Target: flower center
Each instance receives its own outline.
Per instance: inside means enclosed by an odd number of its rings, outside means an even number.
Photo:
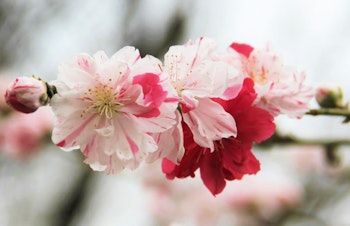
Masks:
[[[179,59],[178,55],[174,54],[169,55],[171,56],[165,56],[167,57],[169,62],[168,67],[168,71],[170,79],[172,85],[175,89],[180,97],[181,97],[181,92],[185,89],[184,85],[185,86],[187,78],[191,76],[192,71],[190,67],[190,64],[188,63],[183,64],[179,63]]]
[[[95,96],[94,107],[95,108],[99,111],[101,116],[104,115],[108,118],[112,118],[113,114],[113,112],[116,112],[121,104],[115,101],[115,95],[112,87],[104,85],[102,89],[96,89],[93,91]]]
[[[113,87],[107,84],[101,84],[87,90],[89,91],[85,92],[86,96],[82,99],[87,102],[88,100],[89,104],[86,109],[84,109],[82,115],[81,113],[81,117],[83,117],[85,113],[89,112],[91,110],[97,111],[100,115],[100,116],[104,116],[108,119],[109,119],[113,118],[113,114],[118,111],[121,106],[123,106],[123,104],[118,101],[118,96]]]
[[[262,85],[266,84],[268,80],[268,74],[271,72],[262,65],[260,65],[255,56],[252,56],[251,59],[245,61],[246,68],[246,72],[248,76],[252,78],[254,82]]]

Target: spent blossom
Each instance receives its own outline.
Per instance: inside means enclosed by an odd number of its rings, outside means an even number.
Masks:
[[[54,128],[52,138],[56,145],[67,151],[80,148],[86,158],[85,162],[90,165],[93,169],[101,171],[105,170],[109,173],[118,172],[125,168],[134,169],[146,158],[148,154],[156,152],[158,148],[156,143],[151,134],[165,131],[175,123],[175,111],[177,107],[177,97],[172,95],[172,91],[166,86],[167,78],[162,72],[160,66],[160,61],[152,56],[140,57],[139,51],[132,47],[124,47],[109,59],[104,52],[98,52],[92,57],[86,54],[79,54],[59,68],[58,80],[53,83],[57,88],[58,93],[52,98],[51,105],[57,117],[57,122]]]
[[[257,49],[249,45],[237,43],[233,42],[230,46],[230,51],[234,54],[238,54],[238,61],[235,65],[240,65],[241,69],[245,76],[253,79],[255,83],[255,88],[258,95],[255,104],[267,110],[275,116],[281,114],[285,114],[291,117],[301,118],[309,109],[308,103],[314,97],[314,90],[304,84],[306,76],[306,72],[299,72],[294,68],[283,63],[281,58],[270,52],[269,48],[263,49]]]

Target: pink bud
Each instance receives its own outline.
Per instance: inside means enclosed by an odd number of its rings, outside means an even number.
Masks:
[[[48,100],[47,91],[45,82],[34,77],[19,77],[7,87],[5,97],[7,104],[8,104],[18,111],[25,113],[30,113],[35,111],[41,106],[46,104]]]
[[[343,107],[343,92],[341,87],[337,85],[331,84],[326,84],[319,86],[316,91],[316,97],[315,95],[316,100],[321,107],[328,108],[332,108]]]

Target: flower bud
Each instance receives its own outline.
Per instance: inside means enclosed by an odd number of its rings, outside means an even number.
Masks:
[[[9,85],[6,91],[5,98],[7,103],[16,110],[25,113],[30,113],[36,111],[39,107],[44,105],[48,103],[49,98],[47,94],[47,89],[45,81],[33,76],[34,77],[22,77],[16,78],[16,80]]]
[[[326,108],[342,108],[343,106],[343,92],[341,87],[337,85],[329,84],[326,84],[319,86],[316,91],[316,97],[315,95],[316,100],[321,107]]]

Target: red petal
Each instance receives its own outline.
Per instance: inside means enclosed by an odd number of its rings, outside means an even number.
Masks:
[[[235,118],[238,134],[237,139],[244,143],[260,142],[269,138],[273,134],[275,130],[274,117],[265,110],[256,107],[252,107],[257,95],[254,89],[254,83],[251,79],[247,78],[244,81],[244,82],[241,90],[237,97],[226,102],[226,110]],[[216,100],[214,101],[220,102]]]
[[[226,185],[226,183],[223,170],[222,165],[220,158],[220,154],[217,150],[211,153],[208,150],[204,155],[201,162],[200,167],[201,178],[206,187],[207,187],[214,196],[222,192]]]
[[[225,139],[227,142],[223,142],[224,148],[220,151],[222,151],[222,156],[223,166],[225,169],[225,178],[229,180],[237,179],[241,179],[245,174],[253,174],[257,173],[260,169],[260,164],[251,151],[252,144],[247,144],[241,143],[233,139]]]
[[[162,104],[165,99],[167,95],[167,91],[164,91],[162,86],[158,84],[160,80],[158,75],[151,73],[146,73],[144,74],[136,75],[133,79],[133,84],[138,84],[142,86],[143,93],[144,95],[144,99],[146,104],[150,103],[154,106],[158,107]]]
[[[237,139],[245,143],[254,142],[261,142],[271,137],[275,131],[274,117],[269,113],[265,110],[257,107],[251,107],[244,112],[240,112],[232,115],[236,121],[238,133]]]
[[[204,149],[194,142],[193,135],[191,131],[185,123],[182,124],[184,135],[184,142],[185,152],[179,164],[177,165],[171,162],[170,160],[164,159],[162,163],[163,171],[167,176],[167,178],[172,179],[175,177],[180,178],[184,178],[189,176],[193,177],[195,176],[195,172],[198,168],[203,154]]]
[[[246,152],[246,159],[245,164],[246,174],[255,174],[260,171],[260,163],[256,158],[254,154],[250,151],[248,152]]]
[[[240,92],[237,96],[236,98],[232,99],[227,102],[227,110],[232,116],[235,112],[240,111],[244,111],[248,108],[252,106],[253,103],[257,96],[257,95],[254,88],[254,83],[252,79],[248,78],[244,79],[244,80],[242,88]]]
[[[251,46],[247,44],[235,43],[235,42],[231,44],[230,47],[239,53],[243,55],[248,58],[249,58],[250,55],[254,48]]]
[[[161,168],[162,166],[162,171],[165,175],[166,174],[167,179],[174,179],[176,175],[175,176],[175,171],[176,165],[171,161],[165,158],[163,158]]]

